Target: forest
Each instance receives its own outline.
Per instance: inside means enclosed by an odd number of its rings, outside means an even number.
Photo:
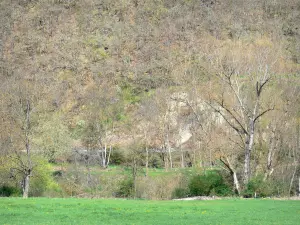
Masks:
[[[124,197],[156,200],[200,196],[282,197],[300,195],[300,0],[121,0],[0,0],[0,196],[92,197],[99,198]]]

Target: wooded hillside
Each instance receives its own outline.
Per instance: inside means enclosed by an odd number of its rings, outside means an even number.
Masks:
[[[267,184],[270,195],[294,195],[300,189],[300,0],[251,0],[115,0],[1,0],[0,5],[0,167],[0,186],[22,188],[23,197],[41,194],[44,187],[38,187],[35,193],[30,194],[30,179],[39,184],[40,178],[52,189],[58,188],[71,195],[70,186],[77,186],[77,194],[85,192],[83,186],[95,191],[103,179],[93,175],[92,170],[98,167],[108,171],[109,165],[119,165],[132,168],[132,191],[138,194],[139,171],[143,167],[147,178],[149,169],[158,167],[172,172],[177,168],[193,167],[204,171],[209,168],[219,171],[230,187],[237,194],[245,193],[252,184],[262,183]],[[59,179],[44,174],[61,166]],[[177,188],[184,181],[178,178]]]

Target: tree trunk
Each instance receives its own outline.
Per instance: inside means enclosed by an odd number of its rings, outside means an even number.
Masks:
[[[102,167],[105,168],[106,168],[106,160],[107,150],[107,146],[105,143],[104,150],[102,160]]]
[[[240,187],[236,172],[234,170],[232,174],[234,181],[234,186],[238,194],[239,196],[240,194]]]
[[[172,157],[171,149],[172,148],[168,147],[168,151],[169,155],[168,159],[170,163],[170,165],[169,165],[172,170],[173,166]]]
[[[147,145],[146,147],[146,166],[145,164],[146,170],[146,176],[148,176],[148,172],[149,162],[149,153]]]
[[[249,181],[251,177],[251,168],[250,164],[251,160],[251,152],[253,147],[254,141],[254,119],[250,119],[249,126],[249,135],[248,133],[246,137],[245,148],[245,153],[244,170],[244,184],[246,185]]]
[[[212,151],[210,147],[209,150],[209,162],[211,170],[213,165],[212,164]]]
[[[85,157],[85,161],[87,172],[87,181],[88,187],[91,187],[92,181],[91,173],[90,164],[90,155],[91,157],[90,152],[90,148],[88,148],[88,151],[86,156]]]
[[[268,153],[267,164],[266,173],[265,171],[264,181],[265,181],[270,177],[274,170],[273,165],[273,160],[274,152],[276,147],[275,138],[275,132],[273,129],[272,134],[272,136],[270,140],[270,145]]]
[[[297,171],[297,165],[295,162],[295,166],[294,169],[290,183],[289,190],[289,195],[291,195],[291,191],[293,186],[295,175]]]
[[[184,154],[184,152],[183,152],[181,144],[180,145],[181,159],[181,168],[185,168]]]
[[[196,164],[196,151],[194,147],[193,154],[193,167],[194,167],[198,166]]]
[[[91,171],[89,165],[87,167],[87,173],[88,171],[87,176],[87,181],[88,187],[91,187],[92,183]]]
[[[250,177],[250,152],[248,148],[249,147],[246,147],[245,152],[244,168],[244,182],[245,186],[249,181]]]
[[[137,165],[136,158],[134,158],[133,161],[132,173],[133,177],[133,194],[134,198],[136,197],[136,193],[137,187],[136,182],[137,184]]]
[[[298,195],[300,198],[300,176],[299,176],[298,189]]]
[[[32,171],[32,165],[30,147],[30,137],[29,139],[30,131],[30,115],[31,107],[30,102],[31,101],[27,100],[26,109],[26,116],[25,135],[25,143],[27,159],[27,168],[24,168],[23,173],[24,173],[23,184],[23,198],[28,198],[28,196],[30,185],[30,178]]]
[[[22,187],[23,191],[22,189],[23,193],[23,198],[28,198],[30,183],[30,174],[26,174],[24,178],[23,177],[23,182],[22,186],[24,187]]]
[[[110,162],[110,158],[112,150],[112,146],[110,145],[109,153],[107,159],[106,166],[107,168]]]
[[[168,155],[168,159],[170,163],[170,167],[172,170],[173,166],[172,157],[170,144],[169,140],[169,136],[167,132],[167,143]]]
[[[203,159],[202,155],[201,146],[201,142],[199,142],[199,147],[198,145],[199,151],[199,167],[202,168],[203,168],[203,160],[201,159]]]
[[[274,168],[271,168],[267,170],[264,177],[263,181],[265,181],[273,174],[274,170]]]
[[[146,153],[146,157],[145,170],[146,170],[145,172],[145,176],[148,176],[149,158],[149,153],[147,137],[147,129],[145,129],[144,132],[145,148]]]
[[[169,162],[167,155],[164,153],[163,154],[163,158],[165,169],[167,172],[169,167],[168,161]]]
[[[240,187],[237,175],[235,170],[229,160],[227,156],[226,159],[226,161],[224,161],[221,157],[220,160],[229,170],[231,175],[232,175],[234,183],[234,187],[238,194],[239,196],[240,194]]]

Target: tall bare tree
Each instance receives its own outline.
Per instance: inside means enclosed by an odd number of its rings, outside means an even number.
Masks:
[[[260,45],[255,48],[257,49],[236,49],[228,53],[223,59],[217,60],[218,67],[217,76],[220,82],[221,93],[217,96],[212,94],[208,103],[215,111],[219,113],[226,122],[238,135],[244,146],[244,166],[243,177],[244,185],[248,183],[251,177],[251,155],[255,140],[256,126],[260,118],[270,111],[274,109],[274,103],[268,102],[263,99],[263,96],[274,74],[274,65],[277,59],[273,51],[267,48],[268,47],[259,49]],[[246,54],[242,55],[241,54],[240,50],[247,51]],[[256,56],[256,60],[252,58]]]

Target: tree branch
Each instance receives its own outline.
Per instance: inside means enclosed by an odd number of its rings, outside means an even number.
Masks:
[[[227,117],[220,111],[222,110],[217,109],[209,103],[207,103],[211,108],[215,110],[215,112],[219,113],[222,117],[228,124],[228,125],[236,131],[242,140],[243,140],[242,135],[241,137],[241,132],[238,127],[237,127],[227,119]]]
[[[222,157],[220,157],[220,160],[230,172],[232,175],[234,172],[230,166],[229,163],[227,163],[224,159],[223,161]]]
[[[261,93],[264,86],[269,82],[271,78],[269,78],[271,77],[267,78],[264,82],[260,83],[257,81],[256,83],[256,87],[257,97],[259,97]]]
[[[261,113],[257,116],[255,117],[254,122],[255,123],[257,119],[258,119],[265,114],[270,111],[274,110],[275,106],[274,106],[271,108],[267,109]]]
[[[244,134],[248,134],[247,130],[245,128],[238,119],[231,111],[232,110],[230,110],[226,107],[224,103],[220,104],[220,103],[216,101],[230,116],[234,119],[241,129]],[[218,110],[220,114],[221,114],[220,111],[221,110]],[[238,129],[239,131],[240,133],[240,129]]]

